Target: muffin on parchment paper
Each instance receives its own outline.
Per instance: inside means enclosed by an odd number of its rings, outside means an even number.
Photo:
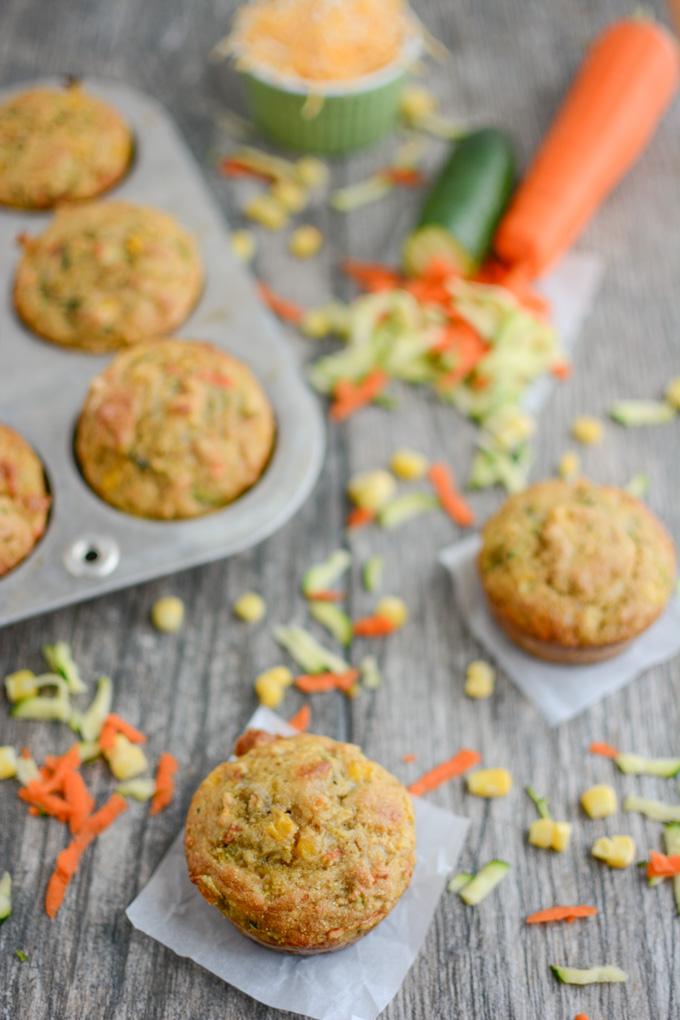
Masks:
[[[415,863],[415,824],[411,798],[401,783],[381,766],[365,758],[356,746],[309,734],[277,738],[259,731],[250,731],[236,744],[237,760],[221,764],[209,774],[194,794],[186,820],[185,845],[189,874],[201,893],[247,936],[270,948],[301,954],[326,952],[347,946],[374,928],[394,907],[410,883]]]
[[[60,209],[44,232],[35,238],[20,237],[23,251],[14,282],[14,299],[17,312],[29,328],[47,340],[73,348],[95,352],[109,351],[172,332],[186,319],[198,299],[204,282],[199,252],[192,236],[169,215],[156,209],[125,202],[95,202]]]
[[[211,344],[175,339],[162,339],[135,346],[118,354],[105,371],[93,379],[79,419],[76,436],[76,455],[85,479],[104,501],[130,514],[157,519],[192,518],[226,506],[257,481],[269,461],[276,431],[271,404],[249,367]]]
[[[133,154],[133,139],[130,129],[117,111],[106,103],[83,90],[77,83],[69,83],[64,88],[48,87],[31,89],[17,94],[0,106],[0,204],[25,209],[51,208],[58,203],[91,199],[110,189],[127,171]]]
[[[28,443],[12,429],[0,423],[0,577],[6,574],[28,556],[45,531],[50,503],[42,463]]]
[[[494,615],[511,639],[530,653],[547,660],[575,664],[602,661],[619,653],[661,615],[671,597],[675,584],[676,562],[674,544],[663,526],[641,502],[622,490],[584,480],[573,482],[551,480],[536,484],[510,498],[485,525],[478,563],[482,583]]]

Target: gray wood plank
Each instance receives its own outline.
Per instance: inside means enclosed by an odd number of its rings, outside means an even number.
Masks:
[[[448,520],[435,516],[390,535],[359,532],[349,540],[358,562],[374,550],[386,555],[386,589],[404,596],[412,609],[412,623],[379,651],[386,685],[349,705],[339,695],[314,699],[315,724],[329,735],[351,738],[407,780],[465,743],[480,748],[489,764],[509,765],[516,780],[512,797],[490,805],[466,797],[459,782],[431,794],[433,801],[469,816],[473,826],[460,864],[471,867],[499,854],[515,864],[500,892],[474,912],[445,896],[423,951],[385,1017],[389,1020],[472,1017],[476,1020],[561,1020],[583,1010],[592,1017],[650,1020],[680,1015],[675,977],[680,961],[680,939],[668,890],[647,891],[634,869],[619,875],[593,865],[588,854],[594,836],[620,828],[635,836],[641,856],[658,843],[658,827],[628,815],[611,824],[581,821],[570,854],[553,856],[526,848],[523,831],[533,816],[521,788],[528,781],[549,792],[555,811],[578,819],[578,794],[589,782],[612,778],[609,763],[584,755],[590,740],[601,739],[660,756],[678,752],[680,662],[664,665],[554,733],[502,675],[491,702],[474,705],[461,695],[465,663],[480,652],[456,617],[447,580],[435,562],[436,551],[458,535]],[[0,784],[0,870],[9,865],[16,880],[15,914],[0,931],[0,1019],[272,1020],[278,1015],[131,930],[122,910],[147,881],[181,824],[191,791],[211,764],[223,756],[255,705],[250,682],[257,671],[278,660],[269,625],[304,612],[296,590],[303,569],[342,542],[343,488],[350,473],[386,460],[397,445],[407,442],[466,470],[475,430],[425,395],[403,390],[397,414],[372,409],[330,433],[328,459],[317,490],[295,520],[253,552],[4,630],[0,635],[0,671],[36,665],[43,640],[69,639],[87,676],[107,671],[115,681],[117,710],[148,732],[153,749],[173,748],[183,765],[178,801],[156,820],[134,806],[90,851],[57,921],[49,922],[42,909],[43,888],[64,838],[61,827],[30,818],[17,806],[13,784]],[[582,243],[606,258],[607,275],[599,301],[584,331],[572,380],[559,388],[542,418],[534,477],[550,472],[568,443],[569,423],[577,412],[603,413],[614,397],[655,395],[672,374],[680,374],[678,301],[680,200],[680,110],[676,104],[645,157],[603,209]],[[229,144],[217,119],[223,104],[241,106],[235,81],[205,59],[227,24],[234,0],[94,3],[83,0],[5,0],[0,7],[0,83],[5,84],[55,71],[109,74],[144,87],[168,105],[204,168],[227,214],[237,216],[237,190],[217,177],[213,161]],[[451,47],[452,58],[429,75],[452,114],[507,125],[526,159],[545,129],[588,39],[606,22],[628,10],[615,0],[486,3],[423,0],[415,5],[432,31]],[[290,266],[280,237],[265,237],[256,270],[291,297],[309,305],[346,286],[336,274],[343,256],[394,259],[417,198],[400,195],[346,220],[319,207],[313,214],[330,242],[314,265]],[[651,478],[650,504],[680,537],[677,427],[626,432],[611,426],[604,444],[585,453],[585,468],[594,477],[619,484],[643,469]],[[586,965],[607,959],[631,973],[627,987],[560,988],[547,973],[551,961]],[[604,913],[586,924],[525,931],[520,919],[528,910],[557,901],[600,903]],[[0,743],[30,744],[38,756],[68,746],[67,735],[40,724],[15,724],[0,711]],[[187,627],[176,637],[158,636],[148,624],[149,606],[163,592],[177,592],[187,602]],[[266,593],[268,621],[251,630],[233,620],[230,605],[246,587]],[[385,161],[390,144],[333,165],[335,183],[353,180]],[[618,778],[615,786],[669,798],[667,782]],[[354,570],[349,605],[358,614],[371,605]],[[318,348],[290,334],[291,356],[309,360]],[[500,502],[496,493],[473,498],[482,517]],[[101,797],[109,781],[95,764],[92,787]],[[405,751],[417,752],[418,762],[407,767],[400,759]],[[13,954],[23,947],[31,958],[22,966]]]

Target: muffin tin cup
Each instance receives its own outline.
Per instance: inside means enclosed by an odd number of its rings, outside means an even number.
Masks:
[[[347,85],[320,85],[312,87],[286,79],[260,69],[248,69],[241,72],[251,116],[262,133],[271,141],[297,151],[338,155],[372,145],[393,130],[397,120],[400,95],[408,75],[408,69],[420,52],[420,39],[414,38],[397,61],[387,68]],[[313,112],[313,99],[321,103],[319,111]]]
[[[262,478],[230,506],[197,519],[165,522],[132,517],[106,504],[86,485],[73,455],[74,428],[91,380],[109,364],[112,355],[95,355],[62,348],[36,337],[18,320],[12,305],[13,278],[20,252],[14,240],[23,231],[35,235],[45,228],[51,214],[0,209],[0,278],[5,282],[0,311],[0,420],[18,431],[33,447],[47,469],[53,502],[46,532],[30,556],[0,581],[0,625],[229,555],[251,547],[281,527],[308,497],[321,468],[325,444],[325,429],[318,402],[310,392],[274,319],[262,306],[250,275],[233,257],[224,220],[196,164],[166,112],[155,100],[126,85],[98,79],[84,80],[84,87],[118,108],[134,130],[137,154],[126,178],[109,193],[110,197],[155,206],[175,216],[197,238],[205,271],[205,289],[189,320],[174,334],[184,338],[211,341],[251,367],[272,402],[277,426],[276,447]],[[20,88],[55,83],[51,81],[21,83]],[[0,103],[20,87],[0,92]]]

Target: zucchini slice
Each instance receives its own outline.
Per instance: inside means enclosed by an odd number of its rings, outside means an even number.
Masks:
[[[618,967],[611,965],[598,966],[585,969],[570,967],[551,965],[551,970],[558,981],[564,984],[583,985],[598,983],[625,982],[628,977],[627,973]]]
[[[452,877],[447,884],[447,891],[454,893],[459,892],[472,880],[473,876],[470,872],[459,872]]]
[[[482,262],[490,250],[494,233],[511,195],[515,180],[515,160],[511,144],[506,134],[495,128],[486,128],[470,133],[454,144],[453,150],[440,172],[424,204],[417,227],[407,238],[403,251],[404,266],[410,274],[421,275],[434,260],[440,259],[454,265],[465,275],[471,274]]]
[[[626,774],[642,774],[656,776],[663,778],[672,778],[680,774],[680,758],[649,758],[632,754],[621,753],[616,756],[614,760],[620,771]]]
[[[373,555],[366,560],[363,566],[362,574],[363,584],[366,591],[373,592],[379,588],[381,583],[383,570],[383,558],[378,555]]]
[[[507,874],[511,867],[509,863],[502,860],[493,860],[482,867],[470,881],[463,886],[459,893],[462,900],[469,906],[476,906],[500,883]]]
[[[314,637],[300,626],[277,626],[274,631],[274,637],[278,644],[285,649],[294,660],[305,672],[313,674],[323,672],[327,670],[334,673],[345,673],[351,668],[345,660],[331,652],[318,642]]]
[[[77,720],[77,726],[84,741],[90,742],[98,739],[104,722],[111,710],[113,691],[111,680],[105,676],[98,678],[96,693],[89,707]]]
[[[350,644],[353,636],[353,624],[347,613],[332,603],[312,600],[309,604],[310,615],[330,633],[341,645],[346,646]]]
[[[12,912],[12,881],[10,873],[6,871],[0,879],[0,925],[10,917]]]
[[[439,501],[433,493],[423,492],[413,492],[404,494],[393,499],[382,508],[378,516],[378,522],[381,527],[389,529],[400,525],[406,521],[425,512],[439,508]]]
[[[328,589],[347,570],[351,563],[351,555],[347,550],[337,549],[326,560],[310,568],[304,575],[302,585],[303,593],[308,597],[313,597],[313,592]]]
[[[672,420],[676,414],[675,409],[668,403],[650,400],[622,400],[615,403],[610,409],[609,413],[611,418],[619,424],[630,427],[664,424]]]

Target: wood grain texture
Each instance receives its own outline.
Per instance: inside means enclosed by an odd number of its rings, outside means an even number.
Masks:
[[[482,750],[486,763],[511,767],[516,789],[505,801],[489,804],[467,797],[457,781],[431,795],[433,801],[471,817],[472,825],[460,865],[471,868],[499,854],[515,864],[503,887],[477,910],[466,909],[454,896],[444,896],[423,951],[385,1019],[566,1020],[582,1010],[596,1020],[658,1020],[680,1016],[680,935],[668,889],[646,890],[635,869],[617,875],[589,860],[590,844],[601,833],[631,832],[642,855],[659,844],[659,827],[633,816],[577,824],[571,853],[555,856],[526,848],[524,831],[533,815],[521,787],[528,782],[549,793],[556,815],[578,819],[578,794],[587,784],[612,778],[611,764],[584,754],[593,738],[652,755],[678,754],[680,661],[664,665],[554,732],[502,675],[492,701],[474,704],[462,696],[464,665],[481,651],[461,626],[435,552],[458,536],[450,522],[436,514],[391,534],[359,533],[349,543],[358,560],[377,550],[387,557],[385,589],[401,594],[412,608],[412,623],[380,649],[385,686],[351,704],[335,695],[314,698],[314,726],[333,736],[351,739],[406,780],[465,744]],[[466,470],[475,430],[426,395],[403,390],[397,415],[372,409],[331,432],[323,478],[302,512],[277,535],[246,554],[1,631],[0,672],[37,664],[40,643],[59,638],[70,641],[87,676],[108,672],[115,682],[117,711],[147,731],[153,749],[172,748],[182,763],[180,795],[171,808],[154,820],[136,805],[89,850],[57,921],[47,920],[41,903],[47,877],[64,840],[63,828],[27,816],[16,801],[14,783],[0,784],[0,866],[15,873],[15,913],[0,931],[0,1019],[5,1020],[273,1020],[278,1015],[132,930],[122,912],[153,871],[180,826],[192,790],[211,764],[222,758],[254,707],[251,678],[278,659],[269,624],[304,616],[296,589],[303,569],[335,547],[342,538],[343,488],[349,473],[384,461],[398,444],[407,442]],[[569,422],[579,412],[602,414],[615,397],[656,396],[672,374],[680,374],[680,307],[676,298],[680,267],[680,107],[676,104],[645,157],[603,209],[582,243],[606,258],[607,280],[582,336],[572,381],[560,387],[542,417],[534,477],[550,472],[567,445]],[[229,142],[217,120],[223,105],[240,106],[233,79],[205,58],[227,25],[234,0],[115,0],[4,0],[0,6],[0,81],[3,85],[53,72],[110,74],[148,90],[171,109],[227,213],[236,221],[235,192],[212,169]],[[497,0],[485,3],[422,0],[415,5],[434,34],[451,46],[452,59],[430,75],[447,109],[466,120],[507,125],[526,159],[543,132],[587,42],[603,24],[629,9],[616,0]],[[335,270],[343,255],[388,260],[395,257],[417,197],[401,193],[347,220],[318,207],[312,214],[330,241],[314,265],[291,266],[281,236],[264,237],[256,270],[289,297],[311,304],[344,287]],[[629,432],[608,426],[605,444],[585,454],[585,469],[596,479],[622,484],[641,469],[651,477],[650,503],[680,539],[678,426]],[[548,972],[550,962],[586,966],[607,961],[626,968],[629,984],[577,989],[558,986]],[[0,710],[0,743],[29,744],[37,756],[68,746],[67,734],[43,724],[15,724]],[[521,919],[528,911],[558,902],[593,902],[605,908],[595,920],[526,930]],[[160,636],[147,623],[153,599],[171,591],[187,602],[187,627],[175,637]],[[238,594],[253,587],[267,595],[269,620],[251,629],[233,620],[229,607]],[[391,142],[379,149],[333,165],[335,183],[350,181],[384,162]],[[672,783],[617,777],[616,787],[671,799]],[[358,614],[371,606],[354,570],[349,609]],[[290,334],[291,356],[309,359],[317,348]],[[496,492],[472,499],[481,518],[500,502]],[[95,764],[93,790],[102,797],[110,782]],[[405,751],[418,753],[417,764],[401,763]],[[30,955],[23,965],[13,955],[18,947]]]

